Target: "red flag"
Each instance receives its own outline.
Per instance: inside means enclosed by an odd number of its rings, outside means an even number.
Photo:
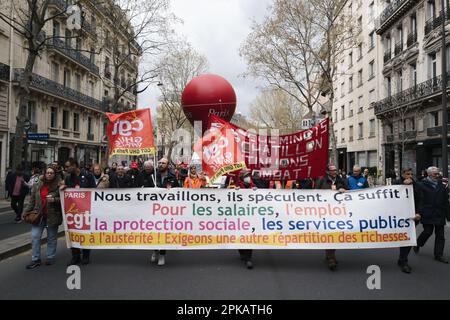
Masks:
[[[224,124],[228,124],[244,159],[247,168],[258,174],[263,180],[280,180],[284,181],[311,178],[313,179],[325,175],[326,166],[328,162],[328,149],[329,143],[328,130],[328,118],[321,120],[312,128],[287,135],[265,135],[257,134],[256,131],[242,129],[214,115],[210,115],[208,128],[214,128]]]
[[[225,123],[218,128],[211,130],[202,138],[198,141],[194,147],[194,151],[202,158],[202,167],[205,174],[209,177],[211,182],[226,173],[246,168],[244,159],[234,138],[231,124]]]
[[[110,151],[110,156],[116,154],[129,155],[155,154],[155,149],[150,109],[142,109],[119,114],[105,113],[110,121],[107,127],[107,133]]]

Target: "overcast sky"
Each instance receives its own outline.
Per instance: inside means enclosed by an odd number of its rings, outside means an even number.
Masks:
[[[237,110],[247,115],[250,104],[257,96],[262,83],[250,78],[244,80],[241,74],[246,71],[246,63],[239,55],[239,48],[250,32],[250,27],[253,20],[261,22],[266,14],[266,8],[273,0],[172,0],[172,6],[174,14],[184,21],[177,29],[178,34],[183,34],[198,52],[205,55],[208,60],[210,73],[218,74],[228,80],[235,89],[237,97]],[[151,107],[153,111],[158,103],[159,91],[156,85],[152,85],[145,92],[139,95],[138,108]]]

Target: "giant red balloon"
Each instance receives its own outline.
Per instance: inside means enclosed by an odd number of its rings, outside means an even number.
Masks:
[[[227,80],[220,76],[212,74],[206,74],[194,78],[189,82],[183,91],[182,96],[182,107],[185,114],[190,123],[194,126],[194,121],[202,121],[202,133],[207,129],[208,119],[211,114],[218,116],[227,121],[230,121],[236,109],[236,95],[234,90],[230,83]]]

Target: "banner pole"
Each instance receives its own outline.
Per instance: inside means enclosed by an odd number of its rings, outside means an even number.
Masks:
[[[157,168],[156,157],[156,150],[153,154],[154,162],[154,187],[157,188],[156,173]]]

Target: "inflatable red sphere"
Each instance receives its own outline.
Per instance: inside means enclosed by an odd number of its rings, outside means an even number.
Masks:
[[[230,83],[227,80],[220,76],[212,74],[205,74],[193,78],[187,85],[183,91],[182,96],[182,107],[185,114],[190,123],[194,126],[194,121],[202,121],[202,132],[204,132],[207,128],[209,116],[213,114],[227,121],[230,121],[236,109],[236,95],[234,90]]]

